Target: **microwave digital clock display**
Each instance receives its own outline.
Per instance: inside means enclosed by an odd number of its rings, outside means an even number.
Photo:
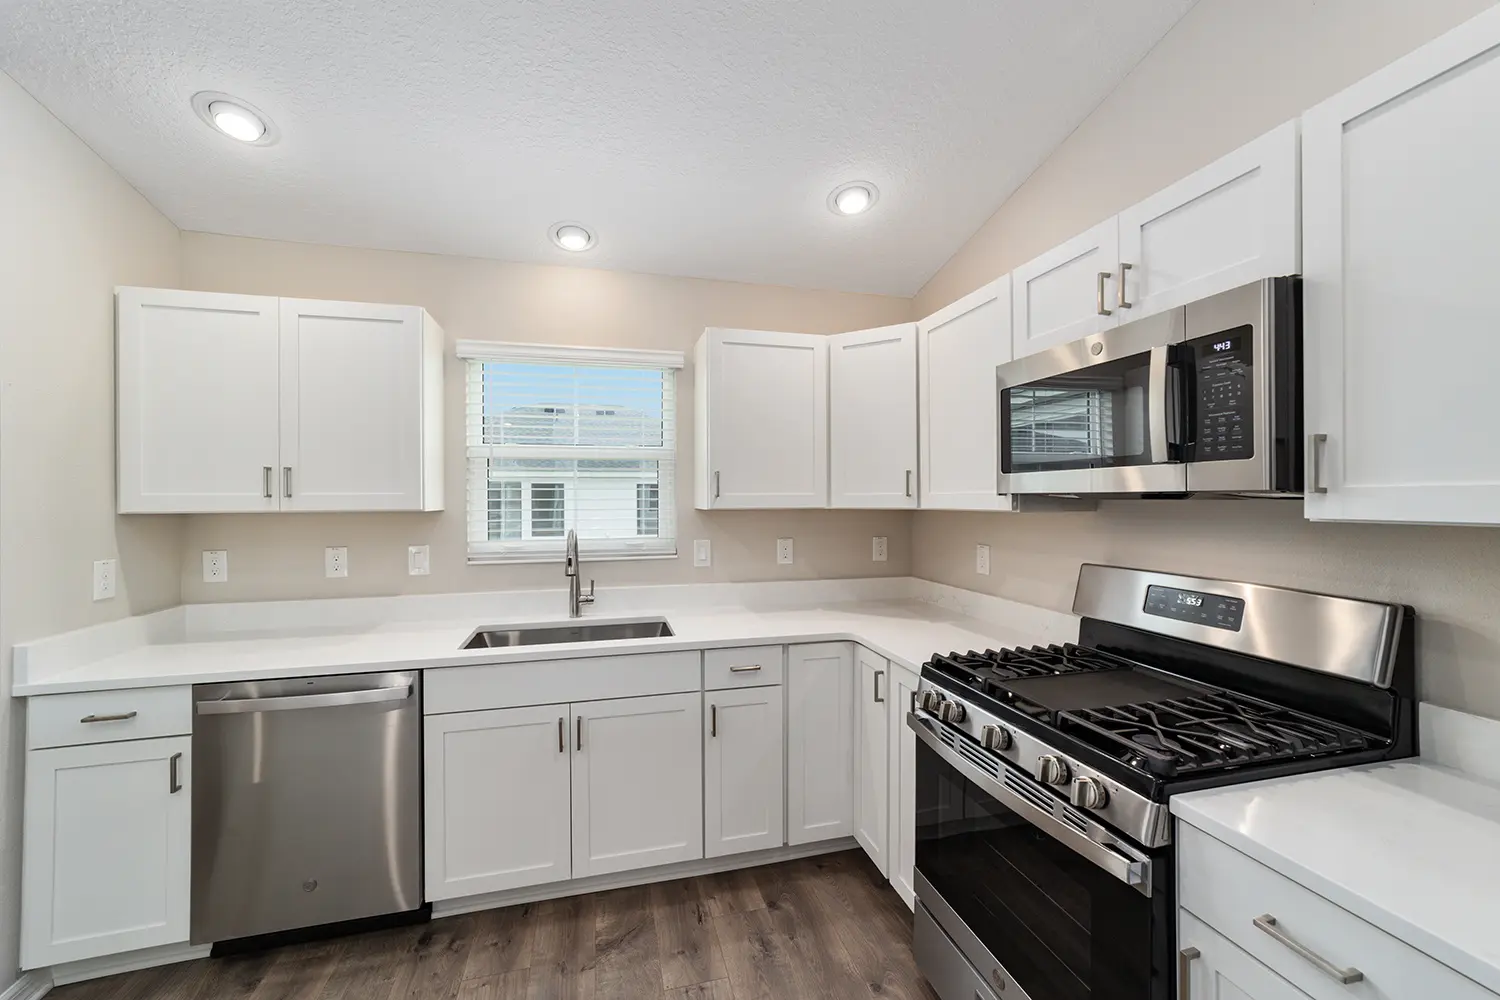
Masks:
[[[1245,603],[1243,599],[1152,585],[1147,588],[1146,602],[1143,609],[1146,614],[1237,632],[1242,628]]]

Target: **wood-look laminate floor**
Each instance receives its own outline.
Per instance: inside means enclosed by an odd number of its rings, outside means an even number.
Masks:
[[[745,870],[549,901],[436,920],[428,924],[279,949],[254,955],[195,961],[62,987],[50,994],[52,1000],[808,1000],[937,1000],[916,969],[911,950],[911,913],[861,852],[854,851]]]

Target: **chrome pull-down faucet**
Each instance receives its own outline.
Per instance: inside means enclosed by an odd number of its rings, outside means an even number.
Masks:
[[[570,529],[566,537],[565,574],[569,579],[569,618],[580,618],[582,605],[594,603],[594,582],[591,578],[589,593],[585,595],[581,593],[581,577],[576,530]]]

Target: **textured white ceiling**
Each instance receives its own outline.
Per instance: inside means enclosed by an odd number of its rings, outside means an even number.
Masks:
[[[291,240],[594,266],[647,272],[908,295],[916,291],[1180,18],[1192,0],[263,0],[5,0],[0,5],[0,64],[183,229]],[[266,111],[283,135],[273,147],[242,147],[202,125],[188,101],[200,89],[231,93]],[[853,178],[876,182],[881,201],[864,217],[836,218],[825,206],[831,188]],[[562,219],[583,221],[599,235],[596,249],[573,257],[550,246],[547,228]]]

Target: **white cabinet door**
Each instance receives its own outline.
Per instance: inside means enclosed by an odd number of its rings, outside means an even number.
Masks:
[[[272,481],[278,466],[278,299],[266,297],[124,287],[117,289],[118,508],[121,513],[166,512],[252,512],[278,509]]]
[[[918,501],[917,335],[915,323],[893,326],[829,337],[830,417],[830,476],[831,506],[837,508],[916,508]]]
[[[191,813],[190,736],[43,749],[26,753],[23,848],[21,965],[27,969],[187,941],[189,931]]]
[[[1491,9],[1306,113],[1303,119],[1304,273],[1306,426],[1310,449],[1305,511],[1314,520],[1500,524],[1500,437],[1494,433],[1494,372],[1500,369],[1500,297],[1495,278],[1495,234],[1500,231],[1500,200],[1494,196],[1500,166],[1500,8]]]
[[[1120,214],[1119,221],[1120,259],[1125,277],[1124,295],[1116,298],[1117,319],[1124,323],[1180,306],[1265,278],[1300,273],[1298,145],[1299,123],[1294,119]]]
[[[705,773],[704,794],[705,856],[710,858],[783,846],[785,840],[784,689],[780,686],[710,691],[704,696],[708,704],[704,758]]]
[[[573,877],[579,878],[703,858],[703,695],[699,692],[689,693],[574,704],[573,803]]]
[[[1012,503],[998,494],[998,437],[996,367],[1012,359],[1011,276],[1006,275],[918,323],[918,360],[920,464],[920,506],[925,509],[1010,510]]]
[[[567,704],[428,716],[424,719],[424,827],[426,899],[441,900],[562,880],[571,878],[570,793],[570,718]]]
[[[919,685],[919,675],[893,665],[892,673],[890,727],[890,778],[889,807],[891,815],[890,854],[890,882],[909,907],[914,907],[915,893],[914,879],[916,835],[915,787],[916,757],[916,735],[906,724],[907,713],[915,708],[914,697]]]
[[[696,504],[700,509],[753,508],[819,508],[828,506],[828,339],[823,336],[774,332],[710,329],[701,337],[695,354]]]
[[[1187,987],[1179,984],[1177,995],[1185,1000],[1309,1000],[1307,995],[1200,921],[1186,909],[1179,909],[1179,968],[1187,971]]]
[[[857,645],[855,649],[858,685],[856,705],[855,758],[855,837],[883,875],[889,873],[889,813],[890,671],[888,661]]]
[[[1117,216],[1012,271],[1013,315],[1013,357],[1019,358],[1109,329],[1119,323],[1118,297],[1119,233]]]
[[[441,365],[441,334],[418,307],[281,299],[281,459],[278,484],[283,511],[363,511],[441,509],[428,506],[425,421],[435,417],[441,425],[440,407],[432,407],[425,373],[433,353]]]
[[[788,648],[786,685],[788,694],[788,844],[795,845],[851,836],[854,828],[854,767],[853,763],[855,678],[853,645],[846,642],[793,645]]]

